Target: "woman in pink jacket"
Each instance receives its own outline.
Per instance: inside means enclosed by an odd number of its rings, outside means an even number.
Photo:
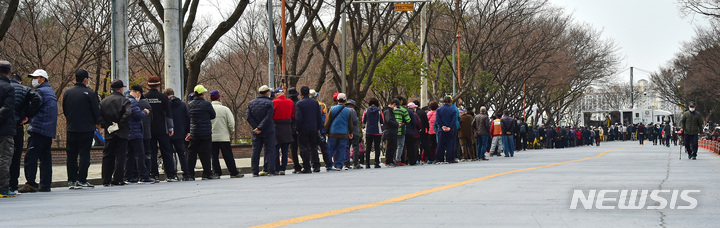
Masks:
[[[422,162],[430,164],[433,164],[435,159],[435,152],[437,145],[437,134],[434,128],[436,117],[436,111],[440,105],[434,101],[428,104],[430,110],[427,115],[429,122],[429,131],[428,131],[430,143],[429,151],[424,152],[422,158]]]

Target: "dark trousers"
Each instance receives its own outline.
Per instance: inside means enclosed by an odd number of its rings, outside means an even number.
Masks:
[[[302,167],[301,162],[299,158],[299,147],[298,136],[297,134],[293,134],[293,142],[290,143],[290,150],[291,156],[293,160],[293,169],[298,172],[301,171]]]
[[[38,185],[35,180],[36,178],[38,167],[38,162],[39,160],[40,176],[40,188],[44,189],[48,189],[51,187],[52,179],[52,163],[51,150],[52,138],[35,133],[30,133],[30,137],[28,139],[28,147],[24,162],[24,169],[27,182],[34,187],[38,187]]]
[[[222,169],[220,165],[219,156],[221,152],[228,170],[231,176],[234,176],[239,174],[234,157],[231,146],[230,142],[212,142],[212,167],[213,173],[217,176],[222,176]]]
[[[419,147],[418,160],[423,161],[423,154],[427,151],[429,147],[429,143],[428,139],[429,135],[427,133],[423,133],[421,132],[419,136],[418,143]]]
[[[68,181],[73,182],[78,181],[83,182],[87,182],[88,171],[90,164],[90,152],[92,145],[94,134],[94,132],[67,132],[67,141],[66,145],[67,161],[66,160],[67,168]],[[79,158],[79,167],[78,164],[78,156]]]
[[[361,156],[360,153],[359,144],[360,146],[360,137],[356,134],[354,138],[349,140],[348,148],[348,152],[349,152],[351,147],[353,150],[352,149],[353,158],[352,156],[353,161],[353,165],[359,165],[359,160]],[[346,165],[349,166],[349,165],[350,164]]]
[[[288,159],[288,155],[290,143],[281,143],[283,144],[279,144],[276,146],[277,154],[281,155],[281,157],[276,163],[277,171],[286,171],[287,167]]]
[[[165,134],[159,134],[155,135],[152,135],[151,144],[151,150],[152,162],[151,160],[152,168],[152,176],[159,176],[158,163],[157,165],[158,146],[159,144],[159,149],[162,156],[163,162],[163,167],[167,178],[173,178],[177,176],[177,173],[175,169],[175,165],[173,157],[174,152],[170,143],[170,139],[169,135]]]
[[[683,140],[685,144],[687,154],[688,153],[689,158],[695,157],[697,156],[698,148],[698,135],[689,135],[685,134],[683,137]]]
[[[183,178],[187,178],[194,177],[190,175],[190,171],[188,167],[188,163],[186,149],[186,145],[184,139],[171,139],[171,143],[174,148],[175,153],[178,155],[178,162],[180,165],[183,172]]]
[[[428,136],[429,146],[428,150],[424,152],[425,160],[428,161],[435,161],[435,157],[437,145],[437,134],[431,134]]]
[[[0,191],[5,191],[9,189],[13,191],[17,188],[17,184],[13,187],[9,185],[10,170],[10,166],[13,159],[14,149],[14,140],[12,135],[0,135]]]
[[[318,134],[319,141],[318,139],[318,141],[319,147],[323,157],[323,161],[325,164],[326,168],[332,167],[332,160],[329,154],[327,142],[327,136],[324,134]],[[318,169],[320,168],[319,158],[318,157],[317,161],[312,164],[313,168]]]
[[[638,134],[637,137],[639,141],[640,146],[641,145],[644,145],[644,139],[645,141],[644,134]]]
[[[407,158],[409,165],[414,165],[417,163],[418,159],[418,153],[417,138],[416,138],[411,135],[406,135],[405,140],[405,147]]]
[[[386,153],[385,158],[386,156],[385,162],[386,166],[388,164],[394,163],[394,159],[397,149],[397,137],[395,133],[389,133],[391,134],[387,134],[386,149]]]
[[[527,133],[519,133],[519,136],[517,140],[516,146],[516,150],[526,150],[527,146]]]
[[[102,174],[103,184],[120,183],[124,181],[125,167],[125,159],[127,151],[128,145],[128,140],[120,138],[116,136],[106,140],[105,147],[103,151],[102,166]]]
[[[253,174],[259,174],[259,163],[261,151],[262,151],[264,147],[264,161],[273,161],[277,159],[275,138],[274,133],[266,137],[261,137],[254,134],[252,136],[253,151],[251,159],[251,165]],[[271,167],[263,167],[263,169],[270,173],[275,173],[275,162],[268,162],[267,165]]]
[[[24,129],[22,125],[17,125],[16,133],[13,139],[14,141],[14,151],[12,159],[9,170],[10,177],[9,184],[11,190],[17,190],[18,186],[18,180],[20,173],[20,163],[24,146]]]
[[[454,131],[446,132],[442,131],[437,133],[438,137],[438,144],[436,153],[436,157],[437,161],[444,162],[452,162],[456,158],[455,151],[455,135]]]
[[[370,165],[370,153],[371,149],[373,149],[375,153],[375,165],[379,165],[380,161],[381,147],[381,135],[366,135],[366,144],[365,163],[366,165]]]
[[[147,166],[145,149],[143,139],[129,139],[128,142],[125,167],[126,167],[125,178],[129,180],[136,179],[144,180],[149,178],[149,170]]]
[[[212,135],[202,136],[191,136],[188,151],[188,167],[191,177],[195,177],[195,166],[199,157],[203,169],[202,176],[204,178],[208,178],[212,176],[211,165]]]
[[[313,164],[317,164],[316,170],[319,166],[319,159],[317,150],[318,148],[318,142],[319,140],[317,132],[309,131],[302,131],[297,135],[299,150],[300,148],[300,155],[302,158],[302,168],[309,172],[311,165],[311,160]]]

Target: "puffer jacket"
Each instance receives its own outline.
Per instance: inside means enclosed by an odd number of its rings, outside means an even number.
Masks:
[[[508,116],[505,116],[500,119],[501,121],[502,134],[505,135],[513,135],[515,132],[517,123],[516,122],[513,118]],[[510,134],[507,133],[510,132]]]
[[[143,140],[147,140],[152,138],[151,128],[152,120],[152,115],[145,115],[142,120],[143,124]],[[141,97],[141,98],[138,102],[138,106],[141,110],[148,109],[152,114],[152,108],[148,101],[148,100],[143,97]]]
[[[682,115],[680,125],[683,130],[683,134],[688,135],[696,135],[702,131],[702,128],[704,124],[703,121],[704,122],[702,117],[698,111],[694,111],[694,112],[687,111]]]
[[[294,133],[294,131],[303,132],[315,132],[321,128],[323,124],[322,119],[322,112],[319,103],[315,100],[311,98],[303,98],[303,99],[295,103],[294,111],[295,128],[292,128]]]
[[[190,121],[190,133],[192,137],[212,136],[212,119],[215,119],[216,115],[211,103],[207,101],[202,97],[196,97],[193,101],[189,103]]]
[[[473,120],[473,124],[474,134],[476,136],[490,136],[490,120],[488,116],[488,115],[480,113],[482,114],[476,114]]]
[[[436,111],[431,111],[427,112],[427,115],[429,123],[429,128],[428,132],[430,135],[434,135],[437,134],[435,127],[436,117]]]
[[[388,132],[385,134],[390,135],[397,135],[399,124],[396,119],[395,117],[393,108],[388,107],[384,107],[386,108],[383,108],[383,112],[382,116],[386,119],[384,121],[383,128]]]
[[[369,135],[381,135],[382,133],[381,127],[384,123],[384,119],[382,114],[380,108],[376,106],[371,106],[367,108],[363,114],[362,123],[365,124],[365,133]]]
[[[53,90],[48,82],[45,82],[38,86],[36,92],[42,98],[42,102],[40,106],[40,110],[38,112],[33,118],[28,129],[28,132],[36,133],[42,135],[46,137],[55,138],[56,134],[57,120],[58,109],[57,102],[57,98]]]
[[[21,121],[26,117],[30,119],[39,111],[40,105],[42,101],[41,97],[34,91],[29,87],[22,85],[14,80],[10,80],[10,84],[14,87],[15,93],[15,112],[17,125],[20,125]]]
[[[260,137],[274,137],[275,133],[274,124],[272,119],[274,115],[274,107],[270,97],[260,95],[249,103],[246,115],[246,119],[251,127],[251,131],[257,128],[261,133],[259,134],[251,133]],[[300,114],[297,112],[296,116]]]
[[[0,135],[8,136],[16,134],[16,127],[15,104],[15,90],[11,84],[10,86],[10,80],[5,76],[0,76]]]
[[[174,135],[170,138],[173,140],[183,140],[189,132],[190,126],[190,117],[189,110],[186,104],[178,97],[173,96],[169,98],[173,118],[174,128]]]
[[[129,140],[138,139],[143,139],[144,135],[143,117],[149,114],[145,110],[141,110],[138,105],[138,101],[132,95],[126,95],[127,99],[131,102],[131,115],[128,121],[129,133],[128,138]]]
[[[232,112],[229,108],[225,106],[219,101],[212,101],[211,104],[214,109],[216,114],[216,118],[212,120],[212,142],[230,142],[231,135],[235,130],[235,123],[234,116]]]
[[[107,97],[100,102],[100,107],[101,119],[99,122],[101,126],[105,131],[106,138],[110,139],[116,137],[123,139],[127,139],[129,134],[128,122],[132,113],[131,102],[120,93],[114,92],[109,96]],[[111,134],[106,129],[113,124],[117,122],[119,129]]]

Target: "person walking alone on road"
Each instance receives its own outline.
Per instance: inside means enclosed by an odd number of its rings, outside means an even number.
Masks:
[[[683,133],[683,141],[685,144],[686,150],[689,159],[696,160],[698,149],[698,135],[700,132],[704,123],[703,119],[699,112],[696,111],[696,104],[694,101],[690,101],[688,107],[688,111],[683,114],[680,122],[680,126]]]

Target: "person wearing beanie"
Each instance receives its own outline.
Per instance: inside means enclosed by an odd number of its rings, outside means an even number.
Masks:
[[[14,191],[10,191],[9,175],[10,167],[14,151],[14,142],[13,137],[16,133],[16,119],[14,114],[15,108],[15,88],[10,84],[10,80],[8,77],[11,73],[12,66],[8,61],[2,60],[0,63],[0,118],[5,121],[0,122],[0,197],[15,197],[16,195]]]
[[[264,167],[268,176],[273,176],[277,175],[275,164],[277,159],[275,133],[275,129],[273,120],[274,112],[274,106],[270,97],[269,97],[271,89],[266,85],[262,85],[258,90],[259,95],[249,103],[246,115],[246,119],[250,125],[252,130],[252,138],[253,150],[251,160],[251,166],[253,177],[259,177],[259,166],[260,154],[264,147],[265,160],[268,167]]]
[[[216,118],[216,113],[211,103],[204,99],[204,97],[208,91],[203,85],[197,85],[194,89],[196,96],[194,100],[188,104],[190,116],[190,134],[186,137],[186,141],[189,141],[188,152],[188,164],[190,175],[194,180],[195,174],[194,168],[197,162],[199,156],[203,170],[202,175],[202,180],[210,180],[220,178],[212,173],[211,164],[212,136],[212,120]]]
[[[114,80],[111,84],[112,93],[100,102],[100,106],[101,120],[99,124],[105,131],[106,140],[105,147],[103,151],[102,168],[102,175],[103,185],[107,187],[112,186],[120,186],[125,185],[124,179],[125,169],[125,159],[128,145],[129,129],[129,120],[132,113],[131,102],[123,94],[125,86],[121,80]]]
[[[221,94],[216,90],[210,91],[211,103],[216,115],[215,119],[212,120],[212,167],[214,175],[218,177],[222,176],[222,169],[220,165],[219,156],[221,152],[231,178],[240,178],[244,176],[239,172],[233,155],[230,141],[231,135],[235,130],[235,122],[233,112],[221,103]]]
[[[348,147],[348,140],[350,140],[354,137],[353,132],[352,111],[344,106],[347,100],[347,96],[343,93],[339,93],[337,97],[338,104],[330,108],[326,118],[325,127],[328,131],[328,148],[330,157],[332,157],[334,162],[334,170],[339,171],[343,169],[347,147]]]
[[[290,144],[290,156],[293,162],[293,169],[294,169],[293,173],[301,173],[302,167],[300,160],[299,149],[299,144],[297,130],[297,122],[295,118],[292,118],[291,124],[291,128],[293,140]],[[300,101],[299,93],[295,87],[291,87],[287,89],[286,96],[292,101],[294,106]]]
[[[157,159],[158,157],[158,150],[162,154],[163,164],[167,182],[174,182],[179,181],[174,164],[174,151],[170,143],[170,139],[174,134],[174,123],[172,119],[172,113],[168,97],[159,91],[159,87],[163,84],[158,76],[151,76],[148,80],[147,84],[150,89],[144,95],[152,107],[152,123],[151,128],[152,138],[150,142],[151,158],[151,174],[157,181],[159,178],[159,171]]]
[[[39,191],[44,192],[49,192],[51,187],[52,179],[52,158],[51,151],[52,139],[56,137],[57,116],[58,112],[57,99],[54,91],[48,81],[49,77],[46,71],[40,69],[27,76],[33,79],[32,81],[33,87],[35,87],[35,91],[42,99],[38,113],[31,119],[30,124],[27,130],[29,134],[27,150],[24,160],[24,170],[27,183],[23,188],[17,191],[21,193]],[[38,168],[38,161],[40,161],[40,185],[35,181]]]
[[[293,101],[287,98],[282,87],[279,87],[274,90],[275,98],[273,101],[274,111],[273,118],[275,130],[276,144],[276,154],[280,154],[282,155],[281,159],[277,159],[276,165],[278,174],[285,175],[285,170],[287,169],[288,157],[288,153],[290,145],[293,141],[292,122],[295,113]],[[267,171],[265,168],[264,171],[260,172],[260,175],[267,175]],[[297,159],[293,162],[299,162]],[[264,167],[268,167],[266,163]]]
[[[302,99],[295,104],[295,117],[297,124],[297,137],[300,150],[300,155],[302,159],[302,169],[299,173],[310,173],[313,171],[319,172],[320,168],[319,157],[317,152],[320,140],[319,133],[322,124],[321,109],[319,103],[314,99],[310,98],[310,91],[308,86],[302,86],[301,91]],[[327,168],[329,161],[325,160]],[[298,160],[296,163],[300,163]]]
[[[79,69],[75,75],[76,81],[75,85],[64,92],[62,105],[63,111],[66,121],[66,127],[67,131],[66,138],[67,168],[68,184],[70,189],[91,189],[95,187],[87,181],[87,177],[91,159],[90,152],[96,127],[100,119],[100,115],[99,102],[97,94],[86,86],[92,78],[85,69]]]
[[[141,109],[138,104],[138,100],[142,97],[142,86],[136,85],[131,87],[130,92],[126,97],[131,103],[131,113],[130,118],[128,121],[129,132],[128,139],[128,150],[126,156],[127,158],[125,164],[125,178],[127,183],[139,183],[143,184],[147,183],[152,184],[156,182],[149,177],[149,171],[146,162],[145,163],[146,155],[144,149],[144,141],[143,143],[144,133],[143,118],[151,114],[150,109]]]

